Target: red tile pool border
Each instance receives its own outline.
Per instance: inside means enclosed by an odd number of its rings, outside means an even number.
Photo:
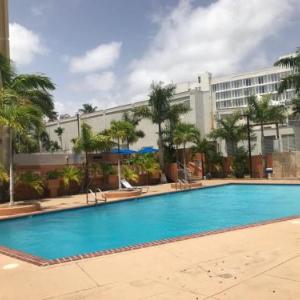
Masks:
[[[293,216],[282,218],[251,224],[239,226],[217,230],[176,237],[174,238],[165,239],[149,242],[139,244],[130,246],[107,250],[100,251],[72,256],[64,257],[56,259],[49,260],[36,256],[31,255],[24,252],[12,249],[0,245],[0,253],[5,255],[11,257],[33,264],[37,266],[48,266],[60,264],[68,262],[76,261],[88,258],[92,258],[106,255],[141,249],[149,247],[156,246],[196,238],[239,230],[250,228],[281,222],[300,218],[300,215]]]

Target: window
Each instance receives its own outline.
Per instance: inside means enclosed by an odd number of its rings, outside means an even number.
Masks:
[[[264,82],[264,78],[265,77],[261,76],[259,77],[258,78],[258,84],[263,84]]]
[[[249,78],[244,80],[244,85],[247,86],[251,86],[251,79]]]

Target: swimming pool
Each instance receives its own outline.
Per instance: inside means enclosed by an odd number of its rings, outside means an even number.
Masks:
[[[0,245],[44,258],[48,260],[105,250],[123,247],[198,233],[223,229],[296,215],[300,215],[300,185],[266,185],[230,184],[217,187],[206,188],[143,198],[71,210],[56,212],[9,220],[0,221]]]

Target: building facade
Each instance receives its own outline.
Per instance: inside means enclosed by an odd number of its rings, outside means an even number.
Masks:
[[[274,67],[257,71],[216,78],[213,78],[210,73],[204,73],[199,76],[197,81],[190,83],[181,83],[176,85],[176,93],[173,99],[173,103],[185,103],[192,109],[187,114],[183,115],[181,120],[184,122],[195,124],[203,136],[209,134],[211,130],[217,126],[216,120],[234,112],[235,111],[245,109],[247,106],[248,97],[252,95],[262,95],[271,94],[275,105],[277,103],[288,105],[293,97],[295,91],[291,90],[286,92],[281,95],[277,95],[277,86],[281,79],[289,74],[290,70]],[[51,139],[58,142],[58,138],[54,131],[59,126],[65,129],[62,138],[63,150],[67,152],[72,151],[72,139],[78,137],[78,130],[80,123],[84,122],[90,125],[95,132],[99,132],[110,127],[111,120],[120,120],[124,112],[132,110],[132,108],[147,104],[147,100],[134,103],[83,115],[79,118],[73,117],[49,123],[46,126]],[[294,149],[300,150],[300,141],[296,139],[296,133],[294,128],[286,124],[280,126],[280,142],[275,143],[276,137],[276,128],[273,126],[266,126],[264,143],[266,143],[266,149],[270,152],[281,149],[289,151]],[[144,119],[139,123],[139,128],[145,132],[145,138],[139,140],[136,144],[132,145],[132,149],[139,149],[145,146],[152,146],[157,147],[157,127],[149,120]],[[259,154],[266,151],[262,149],[260,141],[261,138],[259,128],[254,128],[257,141],[253,143],[254,145],[254,154]],[[225,156],[227,152],[224,141],[219,141],[219,149]]]

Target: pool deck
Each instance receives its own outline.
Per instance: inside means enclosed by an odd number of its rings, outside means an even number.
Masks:
[[[300,218],[291,220],[200,237],[177,242],[75,261],[51,266],[41,267],[0,254],[0,300],[21,299],[65,299],[69,300],[90,299],[224,299],[298,299],[300,294]],[[42,201],[43,208],[48,210],[66,208],[85,205],[85,197],[82,195]],[[203,182],[203,186],[210,185],[239,182],[264,183],[296,183],[300,185],[300,181],[277,180],[272,181],[256,180],[212,180]],[[151,187],[148,194],[155,194],[172,191],[168,184]],[[12,264],[18,264],[12,269],[6,269]]]

